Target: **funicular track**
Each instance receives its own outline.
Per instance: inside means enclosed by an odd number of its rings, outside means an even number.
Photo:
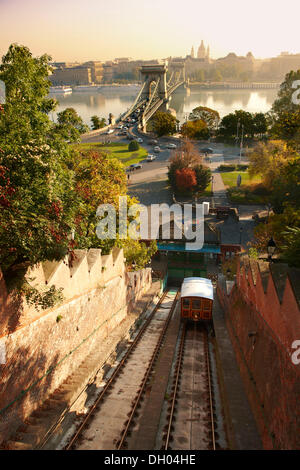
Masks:
[[[110,395],[118,377],[122,375],[129,360],[138,346],[140,341],[151,326],[151,323],[159,309],[168,309],[169,311],[160,332],[158,340],[156,342],[151,358],[147,365],[141,385],[133,385],[138,389],[131,403],[131,411],[127,414],[128,418],[127,421],[123,422],[123,429],[121,426],[118,434],[122,437],[118,440],[114,440],[114,447],[118,449],[126,448],[126,438],[137,408],[145,389],[154,364],[162,344],[171,319],[178,300],[179,291],[177,291],[172,301],[171,306],[167,307],[163,306],[164,301],[168,300],[168,295],[172,289],[167,289],[162,296],[151,314],[145,322],[127,351],[100,393],[96,400],[87,413],[83,420],[78,427],[75,433],[65,448],[65,450],[77,449],[83,441],[91,441],[91,438],[85,438],[84,434],[92,424],[106,399]]]
[[[162,449],[166,450],[171,449],[178,449],[178,442],[184,442],[184,447],[188,449],[208,449],[215,450],[219,447],[216,443],[214,400],[211,373],[208,330],[206,326],[196,323],[192,324],[185,322],[183,323],[180,340],[177,352],[177,357],[172,380],[172,395],[169,401],[167,413],[167,423],[164,428]],[[187,357],[187,353],[196,356],[200,352],[200,358],[201,363],[198,365],[193,356],[190,361]],[[189,374],[192,383],[189,388]],[[199,345],[203,351],[198,350]],[[193,425],[196,427],[193,432]],[[188,402],[190,406],[186,406]]]

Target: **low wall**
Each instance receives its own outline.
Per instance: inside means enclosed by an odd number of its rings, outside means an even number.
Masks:
[[[260,292],[260,273],[256,277],[255,282],[246,274],[249,290],[245,288],[245,273],[239,269],[237,281],[228,294],[224,283],[219,281],[217,290],[219,299],[224,309],[227,327],[229,331],[249,401],[259,428],[265,449],[300,449],[299,425],[300,407],[300,366],[293,364],[291,358],[290,341],[299,339],[300,330],[298,324],[293,322],[294,316],[299,313],[295,296],[293,307],[290,297],[290,287],[288,279],[286,280],[285,297],[280,301],[281,323],[291,323],[291,328],[285,329],[278,335],[279,330],[276,323],[276,316],[277,312],[273,310],[274,304],[279,299],[274,295],[271,276],[265,291]],[[267,303],[269,291],[273,296],[272,302]],[[289,302],[290,309],[286,310],[285,302]],[[272,316],[272,322],[268,321]]]
[[[9,321],[8,317],[12,312],[12,303],[3,291],[1,297],[0,323],[2,327],[1,345],[5,350],[5,364],[0,365],[0,441],[8,439],[23,421],[75,371],[89,354],[126,318],[129,306],[134,306],[135,303],[151,285],[151,269],[146,269],[132,273],[126,273],[122,250],[116,250],[108,256],[101,256],[101,250],[78,250],[75,266],[71,268],[64,262],[40,265],[30,275],[31,279],[35,273],[35,284],[46,283],[58,287],[65,286],[64,292],[65,296],[63,303],[55,308],[39,312],[23,303],[21,313],[16,313],[17,323]],[[10,309],[6,309],[5,305],[10,305]]]

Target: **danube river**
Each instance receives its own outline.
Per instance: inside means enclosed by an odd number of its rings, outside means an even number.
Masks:
[[[178,89],[172,96],[170,103],[170,107],[174,109],[180,122],[184,122],[193,108],[202,105],[217,110],[221,117],[235,110],[241,109],[251,112],[265,112],[269,111],[277,95],[278,90],[274,89],[242,90],[218,90],[214,89],[208,90],[204,90],[196,86],[192,86],[189,93],[183,88]],[[90,117],[94,115],[107,119],[110,112],[117,118],[131,106],[139,90],[138,85],[127,86],[104,87],[99,91],[95,90],[91,91],[73,91],[73,93],[68,95],[54,94],[49,95],[58,99],[59,104],[55,112],[50,114],[50,118],[56,121],[56,113],[68,107],[73,107],[83,119],[86,124],[91,125]]]

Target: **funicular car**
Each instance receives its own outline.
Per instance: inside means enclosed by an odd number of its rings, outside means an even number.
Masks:
[[[181,320],[206,321],[210,322],[212,320],[213,298],[213,285],[210,279],[198,277],[189,277],[184,279],[181,288]]]

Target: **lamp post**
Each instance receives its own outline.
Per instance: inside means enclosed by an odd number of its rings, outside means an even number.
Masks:
[[[239,243],[241,246],[242,241],[242,237],[243,227],[240,227],[239,231],[240,229],[240,238]]]
[[[243,146],[243,141],[244,129],[244,125],[242,125],[241,141],[240,146],[239,162],[240,165],[241,163],[241,157]]]
[[[271,261],[276,249],[276,244],[273,238],[272,236],[268,242],[267,247],[268,256],[268,260]]]
[[[238,118],[237,127],[236,141],[238,144],[239,130],[240,124],[240,120]]]

